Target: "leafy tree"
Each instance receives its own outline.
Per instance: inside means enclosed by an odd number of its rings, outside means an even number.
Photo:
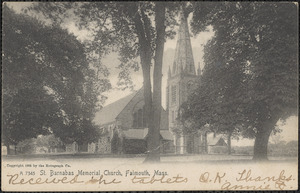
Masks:
[[[128,70],[130,68],[138,69],[138,66],[134,59],[139,58],[144,80],[143,84],[146,114],[149,129],[148,154],[146,161],[159,161],[159,138],[161,106],[161,90],[162,68],[162,61],[165,38],[174,36],[173,29],[175,23],[174,16],[179,9],[180,3],[148,2],[91,2],[89,3],[66,3],[59,6],[55,3],[51,4],[38,4],[30,9],[42,13],[48,18],[55,22],[63,22],[63,18],[59,16],[67,10],[73,10],[78,20],[77,24],[81,28],[89,30],[93,36],[92,41],[87,42],[90,51],[101,57],[102,55],[107,53],[112,50],[119,52],[121,63],[119,67],[125,71],[121,72],[120,77],[126,83],[130,82]],[[154,63],[153,78],[151,75],[151,71],[152,63]],[[153,87],[151,82],[152,77]],[[153,88],[153,96],[152,93],[152,86]]]
[[[204,30],[208,25],[212,25],[216,35],[205,48],[205,61],[206,65],[198,89],[191,98],[185,109],[186,113],[186,118],[198,122],[198,126],[211,121],[218,124],[218,128],[229,132],[236,129],[246,137],[255,138],[253,159],[267,159],[267,147],[270,134],[279,119],[285,119],[292,115],[297,114],[297,85],[298,80],[297,71],[297,7],[294,3],[260,2],[206,2],[200,3],[195,1],[192,26],[195,33]]]
[[[7,145],[12,144],[16,145],[19,141],[39,135],[51,132],[60,137],[66,143],[72,140],[78,140],[82,138],[93,140],[97,137],[97,132],[91,121],[95,113],[99,94],[109,88],[110,86],[104,75],[100,82],[96,70],[89,66],[83,46],[74,36],[57,26],[48,26],[29,16],[16,14],[5,5],[3,9],[3,53],[2,57],[3,65],[3,137],[4,141]]]

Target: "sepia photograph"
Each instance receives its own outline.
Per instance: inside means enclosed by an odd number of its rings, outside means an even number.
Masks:
[[[256,191],[263,190],[298,190],[298,175],[299,43],[299,10],[297,2],[278,2],[178,1],[117,1],[31,2],[21,1],[15,2],[3,1],[2,6],[2,57],[1,190],[22,192],[47,191],[129,191],[240,190]]]

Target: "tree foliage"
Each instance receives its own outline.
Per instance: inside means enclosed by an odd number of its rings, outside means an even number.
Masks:
[[[35,137],[40,134],[53,133],[67,143],[75,140],[79,142],[86,139],[93,140],[98,135],[91,121],[95,113],[98,100],[98,96],[111,86],[105,78],[99,81],[96,70],[90,66],[85,54],[85,50],[82,44],[72,35],[58,26],[48,26],[37,20],[29,16],[16,14],[5,5],[3,11],[3,54],[2,56],[3,64],[3,133],[4,141],[9,144],[15,144],[25,139]]]
[[[267,145],[270,134],[279,119],[285,119],[292,115],[297,114],[297,88],[298,84],[297,67],[297,7],[294,3],[244,2],[195,2],[192,26],[195,33],[199,33],[211,24],[215,32],[215,37],[205,46],[205,61],[206,65],[198,87],[185,107],[185,120],[189,119],[197,123],[198,127],[206,123],[213,122],[219,130],[229,131],[237,128],[244,136],[255,138],[254,153],[254,158],[266,159]]]
[[[154,160],[158,160],[159,148],[159,134],[161,102],[161,72],[164,44],[166,37],[173,37],[174,33],[173,29],[176,24],[174,17],[178,12],[181,3],[147,2],[87,2],[78,4],[70,3],[64,3],[57,7],[56,3],[50,4],[38,4],[30,9],[44,14],[53,21],[61,21],[60,14],[68,10],[72,10],[69,6],[73,7],[73,12],[77,19],[77,25],[81,28],[89,30],[94,38],[85,45],[89,45],[89,50],[97,55],[101,56],[111,51],[118,51],[120,58],[120,69],[122,70],[119,76],[121,85],[132,83],[128,69],[132,68],[137,70],[139,66],[135,59],[140,59],[140,66],[142,70],[144,81],[143,83],[146,114],[148,118],[149,136],[148,146],[150,155]],[[153,72],[153,77],[151,77],[151,68],[154,68]],[[154,81],[152,87],[151,79]],[[152,94],[152,89],[153,88],[153,97]]]

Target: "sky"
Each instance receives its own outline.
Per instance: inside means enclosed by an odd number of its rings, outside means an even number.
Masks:
[[[119,63],[115,56],[110,55],[102,59],[102,64],[109,64],[108,67],[110,69],[111,73],[109,78],[114,88],[105,94],[108,98],[105,104],[105,106],[129,94],[133,91],[127,90],[120,90],[116,89],[116,85],[118,80],[118,71],[116,68]],[[199,61],[202,69],[204,65],[203,58],[203,46],[212,38],[214,34],[212,28],[208,28],[208,30],[199,34],[195,37],[191,37],[191,43],[193,48],[197,48],[198,53],[193,53],[195,58],[197,58],[197,61],[195,60],[196,67]],[[298,140],[298,116],[292,116],[286,120],[284,125],[282,121],[278,121],[277,125],[282,129],[282,133],[280,135],[284,141]],[[80,30],[75,25],[74,21],[68,20],[62,25],[67,29],[76,36],[79,40],[83,40],[88,38],[88,31]],[[133,81],[135,85],[135,90],[136,90],[142,87],[143,79],[141,71],[133,72],[132,75]],[[163,73],[162,88],[162,104],[165,108],[166,83],[167,71],[168,67],[164,67]],[[18,13],[22,8],[31,4],[31,2],[10,2],[8,6],[12,6]],[[237,145],[242,146],[249,145],[253,145],[254,141],[247,139],[240,140],[233,140],[232,143],[233,146]],[[172,40],[168,39],[165,44],[165,52],[169,49],[175,49],[176,45],[177,37]],[[190,21],[192,15],[190,15],[187,21]]]

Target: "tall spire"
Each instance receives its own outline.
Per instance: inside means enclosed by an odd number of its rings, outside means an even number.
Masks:
[[[180,15],[180,24],[178,33],[177,46],[176,44],[175,56],[173,66],[173,74],[176,75],[180,73],[184,73],[194,75],[196,75],[195,67],[194,62],[191,44],[190,37],[187,20],[187,16],[182,11]]]
[[[172,77],[171,76],[171,70],[169,65],[168,74],[168,78]]]

